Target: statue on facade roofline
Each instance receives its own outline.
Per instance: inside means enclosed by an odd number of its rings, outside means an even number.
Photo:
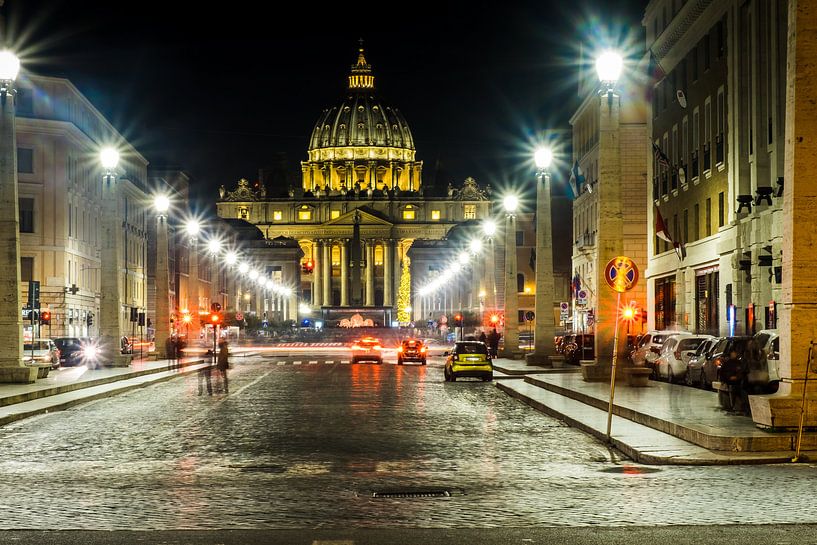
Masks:
[[[226,194],[226,189],[224,185],[222,183],[218,189],[220,199],[223,200]]]

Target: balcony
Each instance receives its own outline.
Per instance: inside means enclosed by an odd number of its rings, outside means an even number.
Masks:
[[[586,231],[576,239],[575,244],[578,249],[588,248],[595,245],[595,231],[593,232]]]

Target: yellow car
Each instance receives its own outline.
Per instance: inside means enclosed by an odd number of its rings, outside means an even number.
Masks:
[[[493,381],[493,368],[486,344],[478,341],[460,341],[455,343],[453,350],[445,353],[447,357],[444,369],[445,381],[454,381],[459,377],[477,377],[485,381]]]

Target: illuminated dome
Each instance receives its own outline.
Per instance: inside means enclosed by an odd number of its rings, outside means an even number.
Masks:
[[[348,80],[347,97],[341,105],[324,111],[316,123],[310,139],[309,150],[355,146],[367,146],[400,148],[414,150],[414,142],[406,120],[398,110],[382,103],[375,93],[374,78],[371,67],[366,61],[362,47],[360,48],[357,63],[353,65]]]

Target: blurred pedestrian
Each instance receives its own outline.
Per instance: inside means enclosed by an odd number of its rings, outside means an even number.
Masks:
[[[229,368],[229,358],[228,343],[223,340],[219,344],[219,349],[217,357],[217,362],[216,369],[221,374],[223,386],[223,390],[225,394],[228,394],[228,380],[227,371]]]
[[[167,338],[166,345],[166,352],[167,358],[170,362],[170,368],[173,369],[177,368],[178,363],[177,344],[175,339],[172,336]]]
[[[208,364],[199,370],[198,377],[198,395],[203,395],[204,383],[206,384],[208,395],[212,395],[213,392],[212,387],[211,375],[212,371],[212,363],[208,361]]]
[[[488,342],[490,349],[490,355],[495,358],[498,354],[498,347],[500,336],[495,327],[494,327],[487,337]]]
[[[485,331],[483,330],[480,334],[478,340],[483,343],[487,345],[487,337]]]

